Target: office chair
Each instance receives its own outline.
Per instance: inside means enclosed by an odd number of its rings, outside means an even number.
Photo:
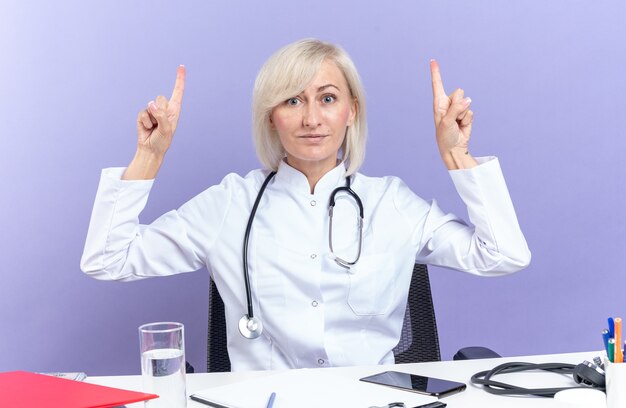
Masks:
[[[427,265],[415,263],[413,270],[400,341],[393,351],[396,363],[407,363],[441,361],[439,342],[434,308],[432,298]]]
[[[213,280],[214,279],[210,279],[208,317],[208,333],[207,356],[207,372],[227,372],[231,371],[231,367],[227,349],[226,326],[224,304],[222,299]]]
[[[423,264],[416,263],[414,266],[400,341],[394,350],[395,363],[411,363],[435,361],[441,361],[437,326],[427,266]],[[491,349],[480,346],[471,346],[459,349],[452,359],[458,360],[477,359],[502,357]]]
[[[415,363],[441,360],[437,327],[427,266],[422,264],[414,264],[408,299],[400,341],[394,349],[395,363]],[[207,363],[208,372],[223,372],[230,371],[230,362],[227,350],[224,305],[215,283],[210,279]],[[458,351],[454,357],[455,360],[501,357],[500,355],[489,349],[482,347],[467,347]]]

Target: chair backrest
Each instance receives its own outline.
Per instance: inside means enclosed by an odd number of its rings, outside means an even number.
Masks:
[[[226,328],[224,304],[222,299],[213,280],[210,279],[208,318],[207,372],[225,372],[232,371],[227,349]]]
[[[429,278],[428,270],[426,265],[415,263],[409,290],[408,299],[400,341],[394,349],[395,363],[410,363],[434,361],[441,361],[440,351],[438,334]]]
[[[427,267],[421,264],[415,264],[413,271],[400,342],[394,349],[395,363],[408,363],[432,361],[440,361],[439,341]],[[213,281],[210,280],[207,364],[208,372],[221,372],[230,371],[230,362],[227,350],[225,317],[223,301]]]

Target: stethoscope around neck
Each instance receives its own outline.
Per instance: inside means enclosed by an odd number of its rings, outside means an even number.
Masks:
[[[361,199],[350,187],[350,176],[346,177],[346,185],[341,187],[335,188],[331,193],[329,203],[329,245],[331,253],[335,258],[335,262],[342,267],[348,269],[357,263],[360,257],[362,245],[364,211]],[[359,209],[359,216],[358,223],[359,237],[357,255],[353,261],[348,261],[341,258],[334,253],[332,236],[333,216],[333,212],[336,194],[343,191],[354,199]],[[243,315],[239,322],[239,330],[243,337],[250,339],[254,339],[260,336],[263,330],[263,325],[260,319],[254,315],[252,298],[248,268],[248,245],[252,224],[259,204],[265,190],[271,179],[275,176],[276,172],[270,172],[263,183],[255,201],[249,217],[244,237],[243,246],[243,267],[247,304],[247,314]]]

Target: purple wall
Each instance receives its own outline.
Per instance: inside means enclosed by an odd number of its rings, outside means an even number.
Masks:
[[[187,358],[202,371],[206,360],[207,272],[126,284],[94,281],[80,273],[79,262],[101,167],[127,165],[135,151],[135,113],[159,93],[169,95],[179,62],[188,66],[187,87],[180,127],[141,221],[148,222],[234,171],[242,174],[258,166],[249,133],[251,89],[258,68],[275,49],[296,39],[312,36],[343,44],[358,65],[368,92],[370,139],[364,172],[370,175],[399,175],[424,198],[436,197],[444,209],[466,215],[438,156],[433,132],[428,58],[439,59],[448,92],[461,85],[472,98],[476,118],[471,147],[475,155],[498,154],[534,259],[528,270],[505,278],[485,279],[433,268],[431,273],[444,360],[449,359],[458,347],[475,344],[488,345],[507,355],[579,351],[601,348],[600,332],[608,315],[626,315],[623,209],[626,205],[624,189],[626,55],[623,1],[534,0],[469,2],[460,0],[371,2],[319,0],[315,2],[175,1],[60,2],[4,0],[0,1],[0,192],[0,250],[2,281],[0,288],[0,370],[85,371],[90,375],[139,373],[137,326],[148,321],[177,320],[187,325]]]

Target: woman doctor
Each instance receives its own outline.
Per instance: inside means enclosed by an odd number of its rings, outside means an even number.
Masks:
[[[388,364],[395,360],[392,351],[400,337],[413,263],[438,265],[489,277],[515,272],[529,265],[530,253],[520,228],[496,157],[474,159],[468,150],[473,114],[461,88],[446,95],[437,62],[431,61],[435,127],[439,152],[462,199],[466,203],[472,226],[417,196],[397,177],[369,177],[357,172],[364,159],[366,135],[365,98],[358,72],[347,54],[338,46],[315,40],[302,40],[279,49],[262,67],[255,84],[253,98],[253,128],[257,153],[264,167],[242,177],[234,173],[149,225],[137,222],[176,129],[183,99],[185,68],[180,66],[171,99],[159,95],[137,117],[138,143],[136,154],[128,167],[103,169],[81,263],[82,271],[97,279],[126,281],[199,270],[206,265],[225,303],[229,357],[233,370],[250,370],[355,365]],[[248,306],[248,292],[256,321],[245,323]],[[242,256],[244,234],[249,238],[245,263]],[[329,218],[329,200],[333,195],[333,215]],[[243,271],[245,266],[249,281],[249,292]]]

